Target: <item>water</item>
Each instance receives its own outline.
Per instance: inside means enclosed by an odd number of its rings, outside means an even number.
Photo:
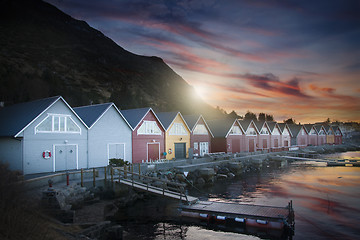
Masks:
[[[200,190],[194,189],[190,190],[189,194],[198,197],[202,200],[242,203],[276,206],[286,206],[292,199],[295,212],[295,233],[292,239],[359,239],[360,233],[360,167],[326,167],[322,163],[306,162],[295,162],[284,166],[279,163],[272,163],[264,167],[261,171],[249,174],[245,177],[224,182],[220,182],[209,188]],[[176,221],[177,207],[177,202],[165,200],[158,197],[150,197],[138,203],[134,206],[119,211],[118,220],[125,228],[128,233],[124,239],[254,239],[282,238],[266,235],[261,232],[253,232],[241,231],[237,233],[222,229],[211,229],[207,226],[188,225],[182,222]],[[328,158],[360,159],[360,152],[349,152],[347,153],[335,154],[324,156]]]

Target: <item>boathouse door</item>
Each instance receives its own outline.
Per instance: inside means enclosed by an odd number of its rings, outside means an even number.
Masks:
[[[125,144],[123,143],[112,143],[108,145],[108,159],[113,159],[113,158],[117,159],[121,159],[125,160]]]
[[[233,139],[232,142],[232,153],[239,153],[240,151],[240,139]]]
[[[77,145],[55,145],[54,148],[54,171],[62,171],[66,170],[77,169],[78,168],[77,155]]]
[[[186,158],[186,143],[175,143],[175,158],[177,159]]]
[[[255,146],[254,139],[249,139],[249,152],[254,152]]]
[[[267,149],[267,139],[263,139],[263,149]]]
[[[208,142],[200,142],[200,156],[204,156],[205,154],[209,153],[209,151]]]
[[[160,158],[160,143],[148,143],[147,146],[147,152],[148,150],[147,159],[150,160],[156,160]]]

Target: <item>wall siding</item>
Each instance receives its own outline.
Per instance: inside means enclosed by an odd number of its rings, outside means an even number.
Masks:
[[[21,139],[7,138],[0,138],[0,162],[8,165],[10,170],[23,172],[22,149],[22,143]]]
[[[99,167],[108,165],[108,145],[111,143],[125,143],[125,156],[124,160],[132,162],[132,131],[127,124],[114,107],[111,107],[93,127],[89,131],[89,141],[88,145],[89,149],[89,167]]]
[[[60,100],[44,113],[35,121],[25,129],[23,136],[23,159],[24,163],[23,173],[28,174],[46,172],[52,172],[54,168],[54,157],[53,150],[55,144],[61,145],[66,144],[70,145],[75,144],[78,146],[78,168],[87,168],[87,128],[82,123],[65,104]],[[35,126],[39,124],[47,115],[48,113],[59,114],[66,114],[71,116],[72,118],[81,129],[81,134],[55,133],[39,133],[35,134]],[[45,160],[42,156],[42,153],[47,150],[52,152],[51,158]]]
[[[153,139],[156,143],[160,143],[160,158],[164,158],[163,152],[165,151],[165,138],[164,140],[165,135],[164,131],[162,127],[154,115],[150,110],[148,113],[137,127],[132,133],[132,155],[133,163],[141,163],[143,160],[146,161],[148,156],[147,153],[147,144],[150,143],[154,143]],[[161,135],[139,135],[138,136],[137,131],[143,123],[143,121],[156,121],[157,125],[161,131]]]
[[[199,142],[197,143],[204,142],[208,142],[209,149],[209,153],[211,153],[211,140],[212,138],[210,133],[207,128],[208,134],[206,135],[195,135],[192,133],[191,132],[190,141],[190,147],[193,148],[193,153],[196,154],[200,155],[200,147],[199,145],[197,150],[194,149],[194,142]],[[206,126],[202,118],[200,118],[199,122],[196,124],[202,124]],[[197,126],[194,126],[194,130],[195,128]]]
[[[167,151],[166,159],[172,160],[171,159],[175,158],[175,143],[186,143],[186,158],[188,158],[189,151],[188,150],[190,147],[190,133],[188,129],[187,130],[186,125],[185,123],[180,116],[181,115],[177,115],[177,116],[166,132],[165,143],[166,153]],[[170,135],[169,132],[174,123],[182,123],[187,133],[187,135]],[[169,149],[172,149],[172,153],[169,153]]]

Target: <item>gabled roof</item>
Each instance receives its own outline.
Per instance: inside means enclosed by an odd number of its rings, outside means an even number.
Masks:
[[[273,121],[266,121],[267,124],[269,128],[271,133],[272,133],[275,128],[278,128],[281,135],[282,133],[282,132],[277,122]]]
[[[334,132],[333,128],[329,125],[324,125],[324,127],[326,131],[327,135],[330,129],[331,131],[332,129],[333,135],[334,133]]]
[[[100,104],[84,106],[80,107],[73,108],[74,110],[85,123],[90,130],[102,116],[112,107],[116,108],[115,109],[120,115],[130,128],[131,128],[130,124],[128,123],[124,117],[117,108],[114,103],[103,103],[105,104]]]
[[[317,130],[314,126],[314,124],[304,124],[304,126],[307,132],[310,133],[311,129],[314,128],[317,134],[319,132]]]
[[[157,116],[160,121],[162,124],[165,130],[167,131],[177,116],[178,114],[184,122],[186,126],[190,133],[191,131],[187,123],[184,119],[180,112],[159,112],[161,113],[157,113]]]
[[[284,133],[285,128],[287,128],[291,137],[293,136],[293,135],[287,123],[278,123],[278,125],[280,129],[282,134]]]
[[[243,120],[238,120],[240,126],[241,126],[245,133],[246,133],[246,132],[250,126],[251,124],[252,122],[254,126],[256,131],[257,131],[258,135],[259,133],[259,131],[256,125],[253,120],[245,119]]]
[[[322,130],[320,129],[323,128],[323,129],[325,133],[325,135],[326,133],[327,135],[326,130],[322,124],[314,124],[314,128],[316,129],[318,133]]]
[[[68,104],[61,96],[56,96],[54,97],[46,98],[28,102],[21,103],[7,107],[3,108],[0,112],[0,136],[7,137],[16,137],[24,130],[33,122],[44,112],[48,109],[58,101],[63,101],[69,108],[79,119],[82,123],[86,126],[82,120],[78,116]]]
[[[158,117],[155,113],[152,108],[149,107],[145,108],[140,108],[134,109],[122,110],[120,111],[131,126],[134,131],[137,127],[149,112],[152,112],[160,124],[163,129],[165,130],[165,129],[162,123]]]
[[[334,131],[335,134],[337,130],[339,130],[341,135],[343,135],[343,134],[340,127],[336,125],[332,126],[332,127]]]
[[[267,122],[265,121],[253,121],[259,133],[260,131],[261,133],[261,130],[264,126],[264,124],[266,128],[267,127],[270,131],[270,135],[271,133],[271,131],[269,127]]]
[[[213,138],[214,136],[212,132],[207,123],[202,115],[185,115],[183,116],[187,124],[191,131],[192,132],[193,132],[196,126],[200,120],[201,118],[205,124],[206,127],[210,133]]]
[[[208,120],[208,124],[210,128],[212,131],[214,137],[227,137],[231,129],[231,128],[237,120],[237,119],[224,118],[222,119],[217,119],[209,121]]]
[[[288,124],[288,126],[291,132],[292,136],[297,136],[300,132],[303,127],[305,131],[308,135],[308,133],[304,126],[303,125],[293,124]]]

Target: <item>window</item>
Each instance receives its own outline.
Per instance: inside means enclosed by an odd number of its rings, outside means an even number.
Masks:
[[[35,133],[52,133],[50,132],[57,133],[81,133],[81,129],[80,128],[69,115],[49,114],[48,115],[42,122],[40,122],[35,128]]]
[[[305,133],[304,129],[301,129],[301,135],[305,135]]]
[[[198,150],[198,142],[194,142],[194,150]]]
[[[208,135],[208,132],[205,126],[206,125],[200,124],[199,124],[195,127],[194,132],[194,134],[197,135]]]
[[[141,135],[143,134],[160,135],[161,135],[161,131],[159,127],[158,127],[156,122],[154,121],[144,121],[140,127],[139,128],[137,132],[137,134]]]
[[[312,128],[310,132],[310,135],[316,135],[316,130]]]
[[[264,135],[268,135],[269,133],[267,128],[265,127],[264,126],[261,130],[260,134]]]
[[[239,126],[233,126],[231,129],[229,134],[232,135],[241,135],[242,134],[241,130]]]
[[[283,133],[283,135],[290,135],[288,130],[286,128]]]
[[[319,133],[319,135],[325,135],[325,133],[323,129],[321,129]]]
[[[255,128],[253,127],[249,127],[247,131],[247,135],[257,135],[256,132]]]
[[[170,135],[188,135],[182,123],[174,123],[169,132]]]

